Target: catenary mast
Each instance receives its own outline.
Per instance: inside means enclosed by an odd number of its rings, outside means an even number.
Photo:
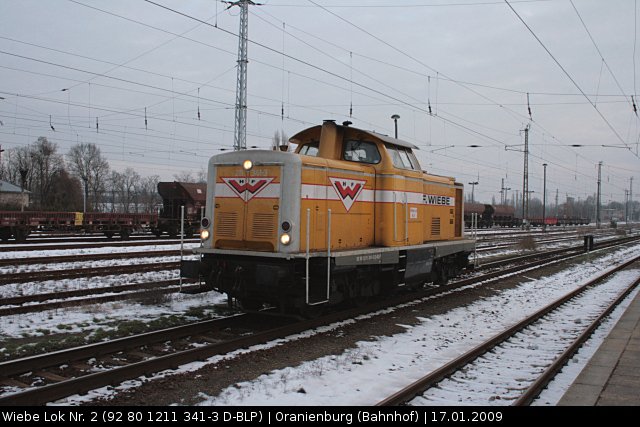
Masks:
[[[240,9],[240,24],[239,35],[237,79],[236,95],[235,114],[235,124],[234,151],[246,150],[246,128],[247,106],[247,76],[248,54],[248,6],[256,4],[250,0],[240,0],[238,1],[229,3],[229,8],[237,5]]]

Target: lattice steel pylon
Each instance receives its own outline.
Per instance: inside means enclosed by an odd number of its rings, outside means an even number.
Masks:
[[[246,150],[246,128],[247,106],[247,77],[248,55],[248,6],[256,4],[250,0],[240,0],[238,1],[229,3],[229,8],[237,5],[240,9],[240,24],[239,35],[237,80],[235,112],[235,124],[234,151]]]
[[[525,135],[524,154],[523,181],[523,203],[522,210],[523,226],[527,225],[529,218],[529,188],[528,165],[528,157],[529,153],[528,144],[528,135],[530,127],[528,123],[524,130]]]

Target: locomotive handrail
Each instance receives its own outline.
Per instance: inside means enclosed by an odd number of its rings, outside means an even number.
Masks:
[[[404,193],[404,201],[405,207],[404,205],[405,213],[405,232],[404,239],[405,243],[408,243],[409,239],[408,231],[409,223],[409,212],[408,197],[407,193]]]
[[[305,284],[306,290],[306,304],[310,306],[323,304],[329,302],[330,296],[330,279],[331,257],[331,209],[328,209],[327,219],[328,223],[327,230],[327,281],[326,300],[311,303],[309,299],[309,280],[310,240],[310,209],[307,209],[306,242],[305,266],[306,270]]]
[[[331,255],[331,213],[332,213],[331,209],[328,209],[328,213],[327,217],[328,219],[327,242],[327,255],[328,253],[327,260],[327,294],[326,301],[329,302],[330,292],[330,277]]]
[[[309,248],[310,242],[310,230],[309,232],[310,224],[310,211],[309,207],[306,211],[306,244],[305,267],[305,277],[306,299],[306,303],[309,304],[309,266],[310,252]]]
[[[393,191],[393,216],[394,228],[393,230],[394,234],[394,238],[393,236],[394,241],[398,241],[397,234],[397,212],[396,201],[397,203],[396,197],[396,193],[397,192]]]

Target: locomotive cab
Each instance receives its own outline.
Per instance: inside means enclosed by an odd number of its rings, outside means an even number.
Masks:
[[[444,281],[467,265],[467,256],[473,249],[473,243],[462,235],[462,186],[452,178],[427,174],[421,170],[412,144],[373,132],[327,121],[322,125],[309,128],[292,137],[290,141],[298,145],[295,152],[260,150],[237,151],[213,156],[209,163],[203,245],[194,251],[202,256],[200,262],[183,264],[183,275],[202,278],[208,286],[240,301],[245,308],[258,308],[264,303],[279,306],[288,312],[317,304],[334,304],[386,293],[403,286],[416,287],[427,281]]]

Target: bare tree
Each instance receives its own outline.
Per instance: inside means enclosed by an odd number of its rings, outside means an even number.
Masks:
[[[139,204],[137,190],[139,188],[141,177],[135,170],[129,167],[125,169],[122,173],[115,171],[111,173],[112,192],[114,195],[114,205],[118,206],[117,211],[121,211],[125,213],[138,212],[139,208]]]
[[[280,150],[279,149],[280,144],[281,146],[281,139],[280,132],[276,130],[272,139],[271,149],[274,151]]]
[[[140,180],[138,188],[139,199],[143,212],[148,213],[152,213],[156,212],[156,206],[162,202],[157,192],[157,186],[160,179],[158,175],[145,177]]]
[[[289,151],[289,143],[287,135],[282,131],[275,131],[272,140],[272,150],[277,151]]]
[[[64,162],[62,156],[57,153],[57,145],[48,141],[46,137],[39,137],[35,143],[31,148],[30,155],[33,161],[33,166],[35,166],[35,176],[37,183],[36,191],[39,208],[48,209],[46,201],[47,195],[51,193],[54,178],[64,171]]]
[[[108,182],[109,182],[109,192],[111,196],[109,203],[109,212],[120,212],[120,196],[123,190],[124,185],[123,182],[124,180],[123,175],[116,171],[112,171],[110,174]]]
[[[205,169],[201,167],[197,174],[196,182],[199,183],[207,183],[207,176],[208,174],[206,170]]]
[[[187,172],[184,171],[178,174],[173,174],[174,181],[184,183],[207,183],[207,171],[201,167],[195,174],[191,171]]]
[[[75,177],[71,177],[66,170],[63,170],[52,178],[50,185],[51,190],[45,194],[44,203],[47,209],[58,211],[81,211],[83,207],[82,187],[79,179]]]
[[[26,191],[31,191],[35,168],[33,164],[33,160],[31,156],[31,152],[29,147],[20,147],[5,151],[4,161],[5,163],[4,175],[4,179],[17,185]]]
[[[173,175],[175,181],[180,182],[189,183],[193,183],[197,182],[197,178],[194,178],[194,177],[191,172],[181,172],[181,173]]]
[[[102,195],[105,189],[105,181],[108,176],[109,170],[109,165],[106,159],[102,155],[100,150],[95,144],[89,143],[81,143],[71,147],[67,156],[70,170],[72,174],[80,179],[83,185],[85,193],[85,198],[89,206],[93,205],[93,210],[97,210],[102,201]],[[91,198],[88,196],[91,191]]]

